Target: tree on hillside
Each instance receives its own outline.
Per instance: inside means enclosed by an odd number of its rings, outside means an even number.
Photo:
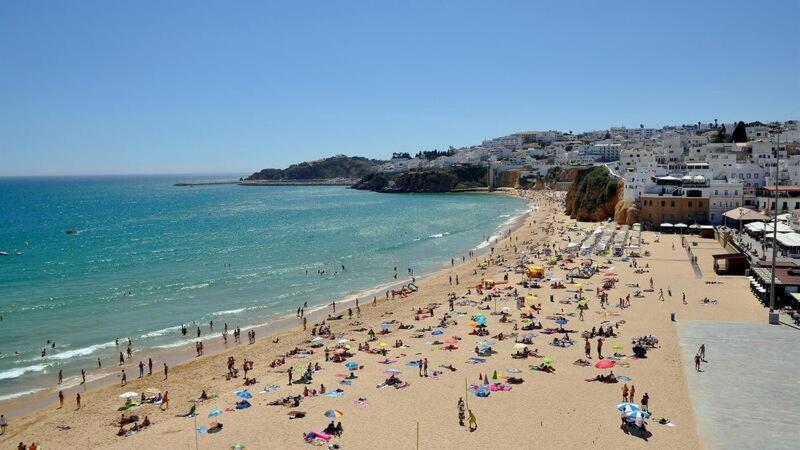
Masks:
[[[726,140],[726,129],[724,123],[718,130],[716,135],[711,139],[711,142],[716,143],[724,143]]]
[[[739,121],[736,125],[732,133],[732,139],[734,143],[746,142],[748,141],[746,133],[746,127],[744,121]]]

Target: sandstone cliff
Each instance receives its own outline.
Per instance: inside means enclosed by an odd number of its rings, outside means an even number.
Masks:
[[[604,166],[576,170],[574,181],[567,194],[566,201],[566,212],[571,218],[583,221],[602,221],[615,217],[617,203],[622,198],[624,186],[623,180],[613,178]]]

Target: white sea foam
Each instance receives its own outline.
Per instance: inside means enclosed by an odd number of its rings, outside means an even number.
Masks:
[[[5,395],[0,395],[0,402],[14,399],[33,394],[37,392],[44,390],[42,389],[34,389],[32,390],[19,392]]]
[[[207,287],[211,284],[209,283],[203,283],[199,284],[186,286],[180,288],[181,291],[185,290],[189,290],[202,289]]]
[[[144,339],[162,336],[181,329],[180,325],[174,326],[150,332],[145,334],[140,337]]]
[[[98,344],[90,346],[48,355],[42,359],[53,360],[63,360],[72,358],[77,357],[90,355],[96,351],[101,349],[113,347],[116,345],[115,342],[108,342],[106,343]]]
[[[10,379],[14,379],[19,377],[29,372],[42,372],[49,366],[42,364],[28,366],[15,368],[0,372],[0,380]]]

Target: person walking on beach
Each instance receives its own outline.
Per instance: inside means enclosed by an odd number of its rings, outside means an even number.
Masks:
[[[601,337],[599,337],[597,341],[597,349],[598,359],[603,359],[602,352],[603,338]]]
[[[629,400],[631,403],[635,403],[635,386],[633,385],[631,385],[630,389]]]
[[[82,380],[81,384],[85,384],[86,382],[86,374],[84,369],[81,369],[81,376]]]
[[[292,385],[293,377],[293,368],[291,367],[289,367],[288,372],[288,385],[290,386]]]
[[[169,395],[168,397],[169,392],[165,390],[160,407],[161,410],[167,410],[169,406]]]
[[[167,364],[165,363],[163,363],[164,376],[164,380],[167,380],[168,378],[168,374],[169,368]]]
[[[303,331],[306,331],[307,329],[307,318],[305,317],[302,318]]]
[[[469,415],[469,420],[468,418],[470,432],[474,432],[477,428],[477,420],[475,414],[473,413],[471,409],[468,411]]]
[[[700,347],[698,353],[700,356],[701,361],[706,362],[707,362],[705,358],[705,345],[703,344],[702,343]]]
[[[63,370],[59,370],[58,377],[58,384],[62,384],[63,380]]]
[[[63,408],[64,400],[64,396],[63,391],[59,391],[58,393],[59,405],[60,403],[59,409]]]
[[[140,361],[138,366],[139,370],[139,378],[143,378],[144,374],[144,365],[143,361]]]
[[[424,358],[423,363],[423,373],[425,377],[428,377],[428,362],[427,358]]]
[[[463,399],[464,398],[459,398],[458,405],[457,403],[458,415],[459,425],[463,427],[464,426],[465,412],[465,405]]]
[[[153,363],[152,358],[148,358],[148,376],[151,376],[153,372]]]
[[[77,404],[76,410],[80,410],[81,406],[81,397],[80,393],[77,393],[76,396],[76,406]]]
[[[591,346],[588,338],[585,338],[585,353],[587,358],[590,359],[591,359]]]
[[[629,390],[627,384],[624,384],[622,388],[622,401],[624,402],[628,402]]]
[[[700,353],[697,353],[694,358],[696,372],[700,372],[701,358]]]
[[[660,289],[659,296],[658,300],[663,301],[664,301],[664,296],[663,289]]]
[[[125,386],[127,383],[127,377],[126,373],[124,369],[122,369],[121,374],[121,386]]]
[[[642,398],[641,401],[641,407],[643,411],[648,412],[649,412],[648,406],[649,402],[649,397],[648,393],[645,393]]]
[[[124,356],[122,352],[119,352],[119,364],[117,364],[121,366],[124,365]]]
[[[0,414],[0,435],[5,435],[8,427],[8,423],[7,419],[4,415]]]

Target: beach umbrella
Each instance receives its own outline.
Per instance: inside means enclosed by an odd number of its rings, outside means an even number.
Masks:
[[[553,358],[545,357],[543,358],[542,358],[541,362],[546,365],[552,365],[554,362]]]
[[[616,363],[615,361],[605,360],[601,360],[595,364],[595,367],[599,369],[608,369],[613,367],[617,364]]]
[[[358,368],[359,366],[360,365],[356,362],[351,361],[344,364],[347,368],[352,370]]]
[[[626,415],[632,412],[640,409],[639,405],[632,403],[628,402],[624,402],[624,403],[619,404],[617,408],[622,414]]]
[[[441,330],[437,329],[431,332],[432,335],[441,335],[445,333]]]
[[[451,337],[447,339],[444,342],[448,344],[457,344],[458,342],[458,341],[455,337]]]
[[[534,301],[538,299],[538,296],[534,295],[528,295],[525,300]]]
[[[318,342],[323,340],[323,338],[319,336],[315,337],[310,341],[313,342]]]
[[[347,351],[343,348],[341,348],[334,350],[334,353],[337,354],[342,354],[346,352]]]
[[[527,346],[527,345],[523,343],[515,343],[515,345],[513,347],[514,350],[521,351],[528,347]]]
[[[582,299],[578,301],[577,304],[581,306],[586,306],[588,304],[588,300],[584,299]]]
[[[210,411],[208,415],[208,417],[216,417],[221,415],[222,413],[223,415],[223,411],[219,409],[215,409],[211,411]]]
[[[130,391],[124,393],[119,396],[121,398],[133,398],[139,396],[139,394],[135,392]]]
[[[243,399],[250,399],[252,398],[252,394],[248,391],[246,390],[238,390],[240,391],[236,391],[235,395]]]
[[[325,416],[329,418],[338,418],[343,416],[343,413],[339,410],[329,410],[324,413],[324,417]]]
[[[555,323],[556,323],[560,325],[564,325],[564,324],[568,323],[568,320],[565,318],[561,317],[557,319],[556,318]]]
[[[494,370],[493,373],[492,379],[495,380],[499,379],[498,378],[498,375],[496,370]]]
[[[397,374],[401,373],[401,371],[395,368],[389,368],[391,369],[387,369],[385,372],[389,374]]]
[[[583,289],[583,285],[580,283],[578,283],[575,285],[576,289],[580,290]]]
[[[608,271],[604,273],[604,276],[611,277],[615,276],[616,274],[614,272]]]
[[[528,332],[529,333],[525,333],[523,336],[524,339],[534,339],[532,338],[536,337],[536,333]]]
[[[340,344],[345,344],[351,342],[347,339],[344,338],[337,341]]]
[[[247,447],[243,444],[235,444],[230,448],[233,450],[245,450],[246,448]]]
[[[391,324],[387,323],[382,323],[381,326],[383,330],[388,330]]]
[[[377,345],[380,347],[389,347],[389,344],[385,342],[381,342]]]
[[[478,324],[478,323],[474,321],[471,321],[467,324],[472,327],[476,327]]]
[[[650,413],[637,409],[625,414],[626,419],[630,422],[636,422],[637,424],[641,423],[645,419],[650,418]]]
[[[612,349],[617,350],[622,350],[624,348],[623,345],[617,344],[613,346],[612,345]]]

